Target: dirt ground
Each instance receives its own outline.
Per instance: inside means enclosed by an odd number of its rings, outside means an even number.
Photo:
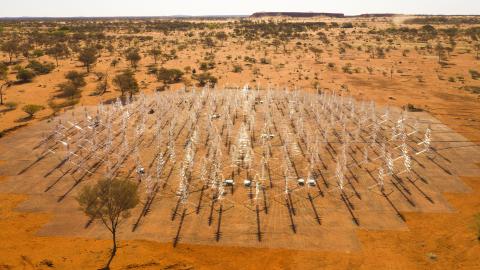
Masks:
[[[480,86],[480,82],[469,77],[469,69],[480,70],[480,64],[469,51],[469,43],[460,41],[455,50],[449,57],[448,68],[440,68],[434,53],[428,54],[413,48],[425,44],[394,42],[398,49],[392,49],[384,59],[371,59],[365,52],[351,49],[341,57],[336,51],[341,41],[362,44],[358,37],[365,38],[366,34],[348,32],[346,40],[338,41],[334,38],[341,30],[335,29],[328,33],[335,45],[325,48],[320,64],[316,62],[312,53],[296,48],[295,41],[289,41],[287,54],[256,41],[251,43],[229,39],[215,49],[217,67],[210,72],[219,78],[219,85],[240,86],[246,83],[264,86],[271,84],[295,88],[313,89],[312,84],[318,82],[320,88],[343,92],[360,99],[372,99],[383,105],[403,106],[410,103],[423,109],[449,127],[475,143],[480,142],[480,95],[463,90],[464,85]],[[443,193],[443,197],[454,211],[446,213],[424,213],[402,212],[406,218],[406,230],[354,230],[360,248],[353,251],[315,251],[227,246],[211,246],[180,243],[175,249],[170,243],[140,240],[121,240],[119,251],[112,264],[112,269],[373,269],[480,269],[480,243],[477,238],[474,216],[480,212],[480,175],[463,176],[460,171],[460,180],[472,191],[465,193]],[[50,264],[56,269],[96,269],[102,267],[108,257],[111,240],[63,236],[40,236],[39,232],[56,218],[52,212],[20,211],[22,204],[29,201],[29,196],[9,192],[0,194],[0,269],[51,269]],[[6,101],[18,102],[18,108],[9,112],[0,106],[0,131],[24,124],[31,126],[52,113],[47,104],[57,90],[56,85],[64,81],[65,72],[71,70],[85,70],[73,56],[60,62],[60,67],[49,74],[36,77],[32,83],[15,85],[6,90]],[[197,67],[208,48],[194,46],[178,53],[178,58],[167,62],[164,66],[172,68]],[[89,96],[97,84],[94,74],[88,74],[80,105],[91,105],[119,96],[113,85],[104,96]],[[143,55],[136,75],[143,91],[150,93],[159,85],[154,76],[147,74],[146,65],[153,63],[151,56]],[[128,66],[124,59],[114,70],[110,65],[111,59],[122,56],[120,52],[113,55],[104,52],[93,70],[114,73]],[[21,107],[26,104],[41,104],[48,108],[39,113],[35,119],[27,121]],[[273,62],[268,65],[245,65],[241,59],[248,55],[258,59],[265,56]],[[369,29],[376,27],[383,28],[403,22],[397,19],[392,22],[368,22]],[[5,159],[0,161],[0,186],[10,175],[1,173],[11,164]],[[353,68],[359,67],[361,72],[350,74],[343,72],[341,67],[350,62]],[[243,69],[241,73],[232,72],[232,64],[242,63]],[[22,128],[7,135],[0,141],[11,140]],[[172,89],[182,88],[184,84],[173,84]],[[41,56],[41,60],[54,61],[49,56]],[[317,44],[319,39],[311,38],[308,43]],[[401,54],[403,49],[409,49],[408,57]],[[327,63],[335,63],[335,69],[328,68]],[[254,75],[254,67],[259,69],[261,75]],[[150,47],[142,44],[143,54]],[[154,33],[158,39],[163,38],[164,34]],[[367,71],[367,67],[373,67],[372,75]],[[14,80],[15,73],[7,75]],[[0,149],[7,154],[8,148]],[[7,55],[0,58],[6,62]],[[173,34],[169,39],[177,38]],[[232,60],[226,60],[229,54]]]
[[[371,269],[375,268],[386,269],[476,269],[480,268],[478,257],[480,250],[473,225],[473,216],[480,206],[478,200],[480,193],[480,177],[461,178],[474,191],[470,194],[445,194],[448,200],[457,212],[445,214],[405,213],[409,231],[385,231],[379,232],[359,230],[357,234],[361,242],[361,250],[352,253],[338,252],[320,252],[268,249],[205,246],[181,244],[174,249],[170,243],[160,243],[148,241],[121,241],[118,254],[112,265],[113,269]],[[101,267],[108,256],[110,241],[63,237],[39,237],[34,234],[41,226],[50,220],[51,216],[45,213],[22,213],[14,211],[15,206],[25,200],[27,196],[3,194],[0,197],[2,203],[0,224],[2,228],[0,232],[2,243],[0,250],[2,269],[49,269],[44,262],[51,261],[57,269],[89,269]]]

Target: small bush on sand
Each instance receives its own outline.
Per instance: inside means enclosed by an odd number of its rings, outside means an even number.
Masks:
[[[44,106],[33,104],[27,104],[29,105],[25,105],[22,109],[25,113],[27,113],[29,118],[33,118],[36,113],[44,109]]]

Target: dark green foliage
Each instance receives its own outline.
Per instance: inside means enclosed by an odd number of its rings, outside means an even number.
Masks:
[[[25,105],[22,109],[24,112],[28,114],[30,118],[34,117],[35,114],[40,111],[44,109],[44,107],[40,105],[32,104],[27,104],[29,105]]]
[[[160,68],[156,73],[157,81],[161,81],[165,84],[171,84],[180,82],[184,73],[180,70],[176,69],[172,69]]]
[[[139,86],[137,81],[134,76],[134,73],[130,70],[125,70],[120,74],[116,75],[113,80],[113,84],[116,86],[123,96],[128,92],[130,94],[130,98],[132,98],[134,93],[137,93],[139,90]]]
[[[0,80],[6,80],[8,72],[8,66],[5,64],[0,62]]]
[[[81,91],[80,90],[75,84],[70,81],[67,81],[67,82],[60,84],[59,87],[61,94],[60,93],[59,97],[69,98],[72,99],[78,97],[79,97]]]
[[[136,207],[139,202],[138,185],[126,179],[104,179],[99,181],[93,186],[86,186],[81,190],[77,200],[80,205],[81,210],[91,219],[95,219],[100,220],[105,227],[112,233],[113,246],[110,258],[104,269],[109,269],[110,264],[116,253],[117,247],[116,238],[118,230],[118,226],[130,215],[130,210]]]
[[[341,28],[353,28],[353,24],[350,22],[344,22],[346,23],[342,23]]]
[[[237,64],[233,66],[233,70],[231,70],[235,73],[241,73],[243,70],[242,66]]]
[[[83,63],[87,70],[87,72],[90,72],[90,66],[97,62],[98,57],[98,53],[96,48],[94,47],[86,47],[82,49],[79,54],[78,60]]]
[[[56,66],[52,63],[47,62],[41,63],[40,62],[36,60],[33,60],[29,62],[29,64],[25,67],[34,71],[36,75],[42,75],[50,73],[55,67]]]
[[[205,72],[194,76],[194,80],[195,79],[198,81],[198,85],[201,87],[209,85],[208,86],[214,87],[218,80],[217,78],[212,75],[209,72]]]
[[[480,72],[476,71],[477,70],[470,69],[469,72],[472,78],[472,79],[476,80],[480,79]]]
[[[22,83],[24,83],[31,82],[35,76],[35,73],[29,69],[21,68],[18,72],[16,76],[17,80],[18,80]]]
[[[141,57],[139,53],[139,49],[137,48],[128,48],[125,53],[125,57],[130,63],[132,68],[136,69],[138,65],[138,63],[141,59]]]
[[[71,82],[75,87],[82,87],[86,85],[85,78],[84,80],[84,75],[76,71],[68,71],[70,72],[66,73],[65,78]]]
[[[206,70],[214,69],[215,67],[215,63],[213,62],[201,62],[200,65],[199,69],[203,71],[208,71]]]

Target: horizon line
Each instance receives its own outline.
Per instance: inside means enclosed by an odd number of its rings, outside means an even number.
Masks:
[[[103,16],[99,15],[87,16],[89,15],[69,16],[0,16],[0,19],[65,19],[88,18],[157,18],[196,18],[219,17],[250,17],[254,14],[259,13],[279,13],[277,14],[286,13],[297,14],[301,13],[308,14],[319,14],[318,18],[323,15],[327,17],[327,14],[342,14],[345,18],[352,17],[356,17],[366,15],[376,15],[411,16],[480,16],[480,14],[447,14],[443,13],[431,14],[414,14],[402,13],[380,12],[369,13],[353,14],[349,15],[339,12],[304,12],[274,11],[261,11],[248,14],[218,14],[190,15],[181,14],[175,15],[117,15],[119,16],[112,15],[107,15]]]

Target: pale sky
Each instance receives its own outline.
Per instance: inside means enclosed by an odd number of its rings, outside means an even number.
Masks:
[[[403,0],[399,1],[389,0],[333,0],[328,1],[322,0],[239,0],[235,1],[219,0],[88,0],[0,0],[0,17],[64,17],[87,16],[153,16],[176,15],[249,15],[254,12],[265,11],[330,12],[338,12],[353,15],[364,13],[392,13],[415,14],[455,14],[480,15],[480,0]]]

